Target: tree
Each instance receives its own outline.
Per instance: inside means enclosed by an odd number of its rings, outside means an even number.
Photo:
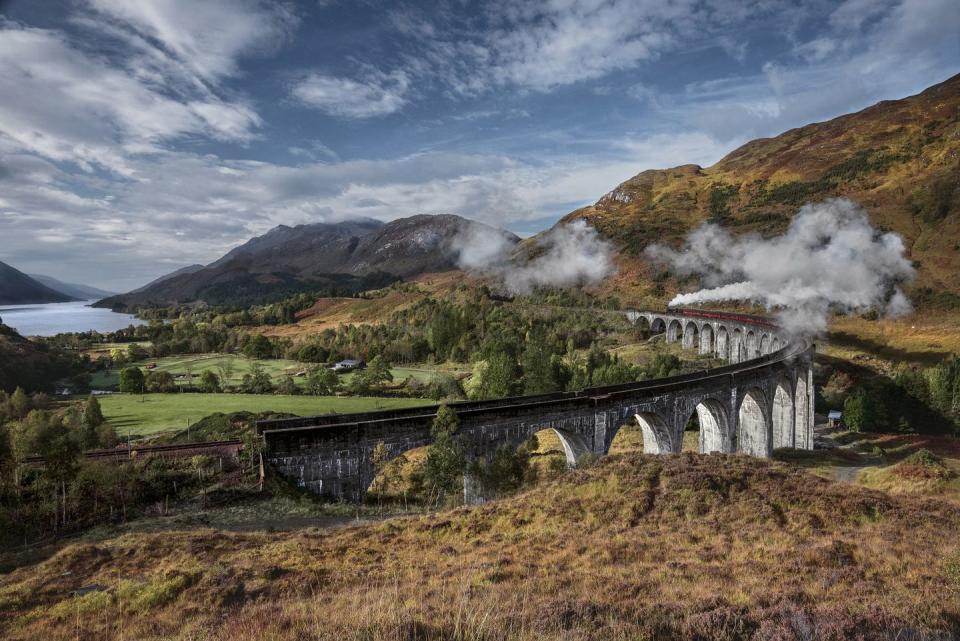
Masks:
[[[81,418],[83,426],[83,445],[86,447],[94,447],[98,445],[98,437],[97,430],[105,421],[98,399],[91,395],[84,404]]]
[[[366,369],[356,372],[350,382],[350,391],[355,394],[367,394],[371,389],[380,387],[393,380],[390,364],[381,356],[378,355],[371,361]]]
[[[274,386],[269,376],[266,372],[261,364],[256,362],[252,365],[250,373],[244,375],[241,384],[241,389],[244,393],[257,394],[268,394],[274,392]]]
[[[439,496],[457,493],[462,489],[462,479],[465,468],[465,455],[455,435],[459,425],[459,420],[454,410],[445,405],[441,405],[431,427],[432,442],[429,447],[424,469],[424,478],[428,488]]]
[[[232,357],[226,356],[219,367],[220,373],[220,384],[223,390],[227,390],[230,385],[230,380],[232,379],[234,371],[234,361]]]
[[[545,328],[537,323],[527,334],[526,346],[523,353],[522,360],[524,394],[539,394],[557,391],[559,387],[551,358],[551,350],[547,344]]]
[[[134,393],[140,393],[144,390],[145,379],[142,370],[137,367],[129,367],[121,370],[119,388],[121,392]]]
[[[312,370],[309,374],[306,383],[306,389],[310,394],[319,396],[330,395],[334,394],[339,386],[339,378],[335,372],[325,367],[319,367]]]
[[[200,388],[207,393],[216,393],[221,392],[221,386],[220,379],[216,373],[211,370],[206,370],[201,374],[200,383]]]
[[[30,400],[23,388],[18,386],[10,398],[9,404],[12,411],[13,416],[22,420],[27,414],[31,408]]]
[[[176,383],[172,374],[167,371],[154,370],[148,373],[144,381],[145,385],[146,391],[158,393],[169,393],[176,390]]]
[[[872,395],[865,390],[859,390],[858,392],[848,397],[843,406],[843,420],[847,427],[855,431],[875,431],[878,427],[880,413],[876,402]]]
[[[86,425],[94,428],[100,425],[105,421],[99,401],[95,396],[91,395],[88,398],[84,406],[83,413],[83,421]]]
[[[59,521],[61,525],[66,523],[67,505],[66,483],[76,475],[79,468],[79,459],[82,447],[76,436],[76,432],[65,425],[60,417],[52,416],[44,412],[38,412],[38,427],[35,437],[35,443],[40,455],[44,457],[45,463],[44,474],[53,482],[55,503],[62,499],[62,512]],[[60,493],[58,498],[58,488]]]
[[[300,393],[300,389],[291,376],[287,375],[281,381],[277,388],[277,393],[284,395],[297,395]]]
[[[132,343],[128,345],[126,357],[129,362],[136,362],[148,358],[149,354],[139,343]]]
[[[246,357],[251,358],[262,359],[271,358],[274,354],[274,348],[269,338],[261,334],[258,334],[249,338],[242,351]]]
[[[517,367],[511,356],[505,353],[496,354],[485,360],[479,361],[474,365],[473,375],[465,385],[469,398],[478,400],[502,398],[510,395],[514,389],[514,384],[517,378]]]
[[[111,349],[110,354],[111,359],[115,367],[119,367],[127,362],[127,352],[121,348],[118,347]]]

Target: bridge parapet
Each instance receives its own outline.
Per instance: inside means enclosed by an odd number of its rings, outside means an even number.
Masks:
[[[813,406],[812,379],[813,345],[802,340],[788,341],[782,331],[766,318],[716,312],[687,311],[675,313],[632,311],[626,313],[635,323],[643,319],[655,333],[664,332],[668,341],[680,341],[684,347],[727,360],[728,365],[674,377],[569,392],[450,404],[460,419],[458,436],[469,459],[487,459],[501,443],[518,445],[542,429],[553,429],[560,437],[569,465],[585,453],[606,454],[622,424],[637,423],[643,432],[645,452],[674,454],[682,449],[684,428],[694,415],[700,424],[700,452],[743,453],[765,457],[778,447],[812,449]],[[371,458],[374,447],[382,441],[391,457],[430,443],[430,427],[439,406],[398,410],[263,421],[257,424],[266,444],[266,460],[278,471],[309,490],[333,498],[361,501],[373,479]]]

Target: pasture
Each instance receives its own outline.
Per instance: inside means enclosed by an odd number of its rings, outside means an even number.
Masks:
[[[300,362],[286,359],[251,359],[243,356],[231,354],[189,354],[150,359],[96,372],[91,382],[92,389],[116,389],[119,384],[120,371],[125,367],[136,366],[148,373],[146,367],[151,364],[157,365],[151,371],[166,371],[174,376],[185,375],[193,375],[196,383],[203,371],[212,371],[222,378],[226,377],[228,385],[234,386],[239,385],[244,375],[252,372],[254,365],[259,364],[275,383],[279,383],[286,375],[295,376],[294,381],[300,385],[304,385],[305,377],[295,377],[296,374],[317,366],[317,364]],[[395,383],[400,384],[410,376],[423,383],[429,383],[441,370],[455,376],[469,372],[469,364],[458,367],[435,367],[431,366],[411,367],[395,367],[391,369]],[[340,376],[342,384],[348,384],[352,377],[352,373],[347,373]]]
[[[105,418],[121,436],[141,436],[166,431],[178,431],[206,416],[216,412],[226,413],[239,411],[262,412],[280,412],[305,416],[332,413],[345,413],[411,407],[434,403],[428,399],[367,397],[297,396],[269,395],[180,393],[176,394],[114,394],[99,397]]]

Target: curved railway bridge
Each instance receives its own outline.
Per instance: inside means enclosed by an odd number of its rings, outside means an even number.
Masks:
[[[812,449],[813,405],[812,369],[814,346],[807,341],[789,338],[767,318],[729,313],[686,310],[669,312],[626,311],[633,322],[665,335],[665,340],[728,361],[724,366],[667,378],[567,392],[450,404],[460,419],[458,436],[469,460],[487,459],[501,443],[519,445],[539,431],[550,428],[558,434],[571,467],[583,453],[606,454],[620,426],[635,422],[642,430],[645,453],[676,453],[681,451],[684,428],[695,413],[700,423],[699,452],[742,453],[767,458],[776,447]],[[371,455],[378,442],[384,442],[391,457],[431,443],[430,430],[438,405],[399,410],[261,421],[257,424],[265,445],[264,457],[274,469],[306,489],[334,499],[361,501],[374,477]]]

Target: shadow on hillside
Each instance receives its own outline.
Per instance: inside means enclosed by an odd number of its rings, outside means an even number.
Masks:
[[[834,345],[856,349],[881,359],[893,362],[903,362],[926,365],[937,365],[951,354],[945,351],[909,351],[878,342],[872,339],[858,336],[845,332],[836,331],[828,333],[828,342]]]

